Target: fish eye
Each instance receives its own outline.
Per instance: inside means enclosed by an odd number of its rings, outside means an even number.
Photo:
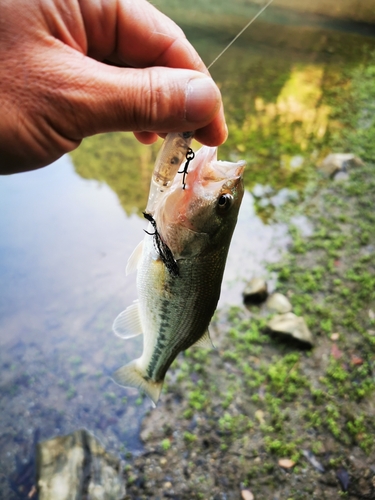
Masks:
[[[218,205],[218,209],[222,212],[229,210],[233,203],[233,197],[232,195],[228,193],[224,193],[219,197],[217,207]]]

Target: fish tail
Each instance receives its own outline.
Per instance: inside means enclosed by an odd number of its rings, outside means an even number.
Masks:
[[[111,376],[117,384],[127,387],[135,387],[145,392],[152,402],[155,408],[159,399],[163,384],[163,381],[159,382],[156,382],[146,378],[141,368],[138,363],[138,360],[134,360],[128,364],[121,367]]]

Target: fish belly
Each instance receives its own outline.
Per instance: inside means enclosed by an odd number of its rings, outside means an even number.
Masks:
[[[144,345],[143,354],[140,362],[147,378],[153,381],[158,382],[163,380],[166,372],[177,355],[197,342],[207,331],[209,323],[216,308],[220,293],[220,289],[226,254],[222,260],[212,253],[205,257],[201,255],[191,259],[178,260],[179,276],[172,276],[161,261],[153,258],[151,253],[146,254],[141,266],[138,270],[137,283],[141,318],[144,329]]]

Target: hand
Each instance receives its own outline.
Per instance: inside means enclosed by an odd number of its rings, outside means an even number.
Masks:
[[[205,144],[213,146],[223,143],[227,135],[220,93],[202,61],[177,25],[144,0],[4,0],[0,0],[1,17],[0,30],[0,173],[10,173],[33,169],[45,166],[78,146],[84,137],[107,131],[133,131],[138,140],[144,143],[153,143],[159,135],[174,131],[194,130],[196,139]]]

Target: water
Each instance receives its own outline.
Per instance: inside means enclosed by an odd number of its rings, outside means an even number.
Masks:
[[[23,498],[28,482],[20,477],[26,466],[32,470],[33,442],[86,427],[97,435],[109,449],[121,454],[142,449],[137,435],[141,417],[150,405],[134,390],[118,388],[109,378],[112,371],[136,356],[141,351],[141,339],[122,341],[112,334],[111,327],[114,317],[136,298],[135,275],[125,277],[126,260],[143,235],[144,222],[141,213],[146,204],[150,174],[159,144],[151,148],[140,145],[128,134],[109,134],[86,140],[77,151],[43,170],[0,178],[0,371],[0,492],[7,498]],[[229,140],[219,153],[221,159],[246,158],[246,191],[225,274],[220,306],[239,305],[245,281],[255,275],[265,274],[265,263],[276,261],[287,248],[289,239],[285,225],[277,220],[277,208],[288,199],[301,193],[307,180],[308,165],[324,153],[326,137],[338,126],[332,111],[332,99],[343,68],[360,63],[373,39],[310,27],[300,29],[298,46],[295,26],[274,28],[272,34],[261,23],[218,62],[212,71],[222,89],[230,131]],[[207,62],[223,48],[225,30],[204,30],[197,22],[183,27]],[[298,224],[305,227],[307,221],[299,219]]]

